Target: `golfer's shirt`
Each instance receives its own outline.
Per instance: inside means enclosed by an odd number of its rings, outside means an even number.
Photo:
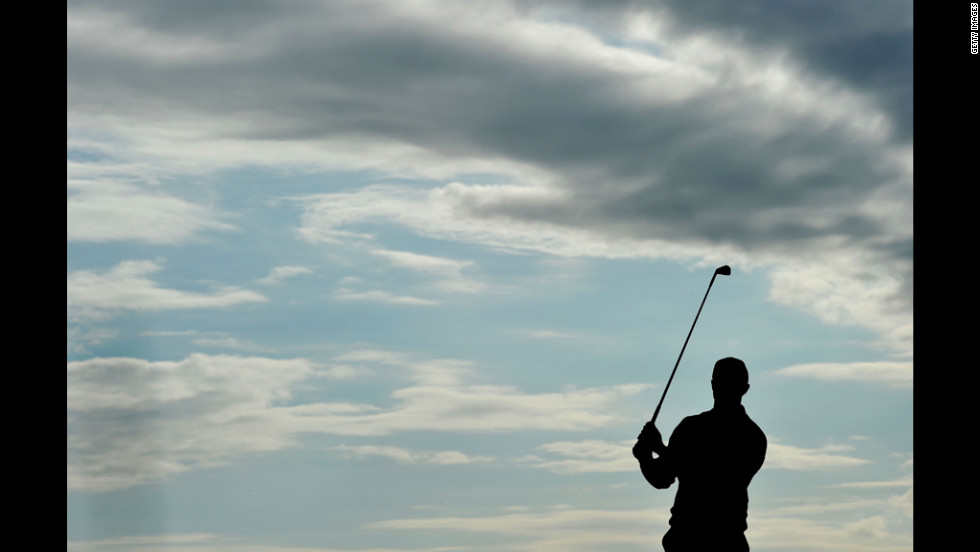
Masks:
[[[677,479],[679,483],[670,521],[671,527],[742,532],[747,528],[748,485],[763,464],[767,447],[767,440],[761,429],[746,415],[744,407],[738,405],[724,410],[715,409],[685,418],[676,428],[670,438],[667,452],[653,461],[653,486],[662,489],[668,488]]]

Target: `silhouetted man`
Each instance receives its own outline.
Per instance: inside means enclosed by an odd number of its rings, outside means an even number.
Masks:
[[[745,552],[750,549],[743,532],[747,529],[748,485],[763,464],[768,443],[763,432],[746,414],[740,400],[749,388],[747,368],[741,360],[729,357],[715,363],[712,378],[714,406],[711,410],[683,419],[671,435],[668,446],[664,445],[660,432],[651,421],[645,425],[633,450],[645,478],[655,488],[666,489],[674,483],[675,477],[679,481],[670,523],[671,527],[661,542],[666,552]]]

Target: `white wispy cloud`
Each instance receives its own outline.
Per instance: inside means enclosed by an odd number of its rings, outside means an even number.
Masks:
[[[901,495],[893,496],[888,499],[888,505],[902,513],[906,517],[910,519],[913,518],[914,508],[914,488],[909,488],[906,492]]]
[[[860,481],[837,484],[833,487],[846,488],[868,489],[885,488],[911,488],[913,484],[913,477],[911,475],[903,477],[889,480],[871,481]]]
[[[579,473],[626,472],[638,471],[637,464],[631,453],[632,442],[622,442],[616,443],[598,440],[572,442],[568,441],[548,443],[537,447],[537,450],[554,455],[564,456],[566,458],[555,460],[546,460],[532,456],[525,460],[533,462],[534,467],[546,469],[555,473],[564,473],[568,474]]]
[[[766,514],[756,515],[750,514],[750,525],[746,535],[753,549],[770,550],[821,550],[845,552],[911,552],[914,538],[910,532],[903,532],[880,533],[872,538],[855,539],[858,527],[849,522],[845,523],[806,518],[786,517],[771,517]]]
[[[507,535],[513,539],[510,549],[531,551],[590,550],[648,550],[657,543],[668,528],[669,509],[598,510],[569,507],[543,511],[539,509],[514,511],[499,515],[395,519],[372,523],[366,526],[372,530],[461,531],[491,535]],[[823,550],[873,552],[907,552],[911,550],[912,536],[909,532],[884,530],[894,520],[887,511],[888,507],[883,501],[861,503],[849,505],[854,516],[862,516],[858,522],[798,517],[768,511],[750,510],[748,539],[753,549],[766,550]]]
[[[224,337],[205,337],[194,339],[191,342],[206,347],[210,347],[248,351],[260,351],[267,350],[267,348],[260,346],[249,340],[243,340],[233,337],[228,336]]]
[[[855,449],[851,446],[830,444],[816,449],[811,449],[776,443],[769,441],[764,469],[779,469],[807,471],[853,467],[869,463],[869,460],[841,454],[841,453]]]
[[[883,538],[889,536],[886,526],[886,521],[883,516],[877,515],[844,524],[844,529],[853,534],[857,537],[863,539]]]
[[[471,456],[455,450],[435,451],[412,451],[404,448],[391,446],[363,445],[358,446],[342,445],[331,448],[344,452],[351,457],[379,456],[393,459],[402,463],[413,464],[448,465],[460,464],[483,463],[495,461],[492,457],[484,456]]]
[[[640,386],[624,385],[557,392],[529,394],[510,386],[480,385],[434,385],[430,384],[403,388],[390,393],[397,402],[394,407],[383,412],[354,416],[331,416],[321,412],[317,405],[307,405],[300,410],[309,416],[319,416],[318,420],[299,423],[298,428],[305,431],[318,431],[346,435],[378,436],[407,431],[496,432],[536,430],[580,431],[605,426],[621,419],[612,406],[623,397],[639,391]]]
[[[323,377],[334,379],[349,379],[373,375],[375,373],[372,369],[344,364],[334,364],[321,373]]]
[[[749,530],[747,535],[755,548],[772,549],[805,549],[877,551],[908,551],[912,549],[912,534],[907,522],[912,516],[912,489],[902,494],[872,499],[859,499],[837,496],[822,499],[800,498],[800,504],[770,508],[750,510]]]
[[[513,511],[500,515],[477,517],[456,517],[397,519],[371,523],[365,527],[373,530],[460,531],[498,535],[506,535],[517,539],[507,547],[514,550],[538,550],[550,552],[564,550],[594,550],[599,547],[629,550],[640,550],[647,549],[660,538],[650,528],[652,523],[665,526],[669,513],[665,509],[609,510],[557,507],[550,510]]]
[[[87,346],[99,345],[118,336],[120,332],[119,329],[99,327],[85,327],[76,326],[68,328],[68,350],[82,354],[87,353]]]
[[[559,459],[530,456],[521,459],[537,468],[542,468],[553,472],[570,474],[579,473],[632,472],[637,470],[637,464],[631,453],[632,441],[612,442],[597,440],[569,441],[549,443],[539,446],[536,450],[549,455],[564,457]],[[845,455],[839,453],[853,449],[853,447],[838,445],[829,445],[816,449],[810,449],[770,442],[767,452],[764,469],[779,469],[809,471],[844,468],[867,464],[868,460]]]
[[[397,295],[381,290],[372,290],[360,292],[353,291],[347,288],[340,288],[332,295],[337,299],[351,301],[361,301],[382,303],[408,305],[429,306],[439,304],[439,301],[424,299],[416,297],[403,295]]]
[[[281,545],[261,540],[254,540],[237,535],[222,535],[210,533],[190,533],[188,534],[172,534],[127,536],[85,541],[68,541],[67,548],[70,552],[140,551],[147,552],[159,552],[179,550],[183,552],[458,552],[460,547],[403,548],[379,547],[338,548],[334,547],[316,547]]]
[[[260,283],[269,285],[274,284],[278,284],[284,281],[284,280],[305,274],[310,274],[314,271],[306,267],[298,266],[280,266],[278,267],[274,267],[266,277],[256,280]]]
[[[373,250],[373,254],[387,258],[394,266],[449,277],[459,277],[460,271],[473,265],[473,261],[458,261],[454,259],[425,255],[404,251],[382,250]]]
[[[170,337],[189,336],[198,335],[201,333],[196,330],[163,330],[161,331],[142,331],[139,335],[143,337]]]
[[[474,261],[462,261],[404,251],[382,250],[372,250],[373,254],[387,259],[393,266],[431,275],[437,277],[434,286],[443,291],[458,293],[474,293],[482,291],[486,288],[486,284],[464,277],[462,271],[475,265]]]
[[[206,550],[213,543],[220,540],[219,535],[208,533],[176,533],[171,534],[127,536],[85,541],[68,541],[66,549],[77,552],[83,552],[105,550],[153,550],[178,546],[182,549],[189,545],[197,547],[202,545]]]
[[[190,202],[168,194],[161,190],[121,183],[101,182],[69,181],[67,205],[67,237],[69,242],[92,242],[137,241],[155,244],[172,245],[186,241],[199,232],[210,229],[227,231],[235,229],[231,225],[218,221],[211,209]]]
[[[528,337],[535,339],[576,339],[581,337],[575,334],[567,332],[562,332],[551,330],[527,330],[523,333]]]
[[[901,389],[911,389],[913,385],[913,363],[900,361],[883,361],[881,362],[824,363],[810,363],[791,366],[775,371],[779,375],[806,378],[836,382],[864,382],[881,384]]]
[[[222,287],[210,294],[184,291],[161,287],[147,276],[162,270],[163,266],[155,261],[124,261],[106,271],[100,272],[81,270],[69,273],[67,277],[67,298],[69,311],[82,316],[103,314],[108,312],[129,310],[138,311],[214,308],[226,307],[243,303],[268,301],[265,297],[255,292],[231,286]]]
[[[836,249],[833,255],[821,256],[822,263],[802,262],[785,262],[771,271],[772,286],[769,299],[777,303],[808,310],[827,323],[865,326],[876,330],[880,335],[878,344],[895,356],[911,358],[912,354],[913,321],[911,315],[911,293],[907,276],[912,271],[910,258],[890,260],[879,257],[869,258],[865,253],[841,247]],[[911,382],[911,361],[904,362],[852,363],[849,370],[843,364],[839,373],[850,372],[859,375],[873,371],[883,374],[887,371],[893,372],[890,381],[877,377],[873,379],[902,386]]]

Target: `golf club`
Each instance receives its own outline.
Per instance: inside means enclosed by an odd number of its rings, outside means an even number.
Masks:
[[[693,332],[695,326],[699,317],[716,276],[720,274],[727,276],[731,274],[731,268],[727,265],[723,265],[715,270],[693,323],[678,357],[672,372],[665,387],[664,391],[653,415],[651,419],[651,423],[655,422],[660,411],[665,397],[676,372],[687,345]]]

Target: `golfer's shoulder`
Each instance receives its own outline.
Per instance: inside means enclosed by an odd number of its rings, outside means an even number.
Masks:
[[[712,425],[714,421],[711,415],[711,411],[707,411],[686,417],[678,424],[677,429],[691,431],[703,428]]]
[[[747,431],[751,436],[751,437],[765,446],[767,443],[767,439],[762,429],[751,418],[746,415],[744,420]]]

